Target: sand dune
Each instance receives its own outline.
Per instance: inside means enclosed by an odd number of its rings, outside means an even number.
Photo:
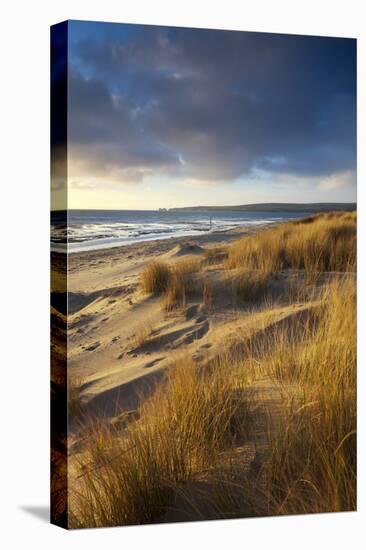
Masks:
[[[153,383],[163,370],[178,357],[183,354],[197,362],[205,361],[217,354],[225,341],[236,340],[239,330],[241,336],[265,338],[269,327],[304,313],[305,306],[281,306],[248,308],[240,306],[236,295],[222,265],[223,257],[217,250],[217,243],[200,244],[192,241],[172,242],[167,252],[167,242],[161,242],[161,254],[153,259],[159,258],[173,266],[193,256],[201,258],[205,267],[198,276],[212,288],[212,298],[210,306],[202,304],[202,295],[190,296],[185,308],[167,313],[163,309],[159,297],[147,296],[142,293],[139,282],[142,270],[150,258],[149,252],[144,256],[139,245],[137,259],[130,248],[120,250],[120,259],[114,249],[110,251],[111,259],[107,262],[105,251],[72,255],[70,261],[68,334],[69,377],[80,385],[81,399],[88,408],[111,417],[120,409],[126,410],[137,405],[136,396]],[[281,279],[273,283],[273,294],[279,293],[287,281]],[[232,239],[232,231],[221,236],[220,246]],[[216,253],[217,263],[205,262],[206,257],[214,258]],[[93,267],[92,273],[87,269],[88,260]],[[146,243],[147,252],[151,245]]]
[[[278,255],[276,228],[250,242],[252,234],[235,231],[191,241],[182,239],[72,255],[70,259],[68,324],[66,329],[65,295],[60,286],[52,297],[52,320],[56,335],[54,359],[60,383],[65,375],[63,344],[67,335],[67,370],[69,394],[69,473],[75,495],[82,495],[84,468],[99,466],[99,461],[105,464],[106,472],[98,471],[100,483],[114,483],[116,472],[105,457],[133,449],[125,438],[136,438],[141,457],[128,456],[132,466],[137,458],[144,461],[145,452],[154,454],[145,465],[147,471],[156,459],[162,467],[160,489],[164,491],[169,472],[164,453],[172,454],[168,461],[182,460],[182,475],[172,474],[173,494],[169,494],[163,513],[154,508],[154,521],[176,521],[266,515],[271,508],[263,506],[262,494],[273,500],[271,513],[277,513],[277,496],[268,480],[266,466],[269,461],[285,491],[292,474],[276,451],[283,443],[281,434],[284,428],[295,430],[289,443],[298,445],[296,429],[300,418],[302,434],[306,426],[314,426],[307,416],[319,402],[324,377],[327,388],[333,383],[330,366],[337,360],[340,374],[344,344],[338,340],[345,328],[331,327],[344,309],[343,301],[354,293],[354,241],[342,246],[340,230],[331,228],[329,234],[338,241],[338,257],[329,256],[328,264],[337,270],[313,272],[311,261],[318,262],[318,255],[306,257],[307,269],[302,268],[296,239],[290,240],[287,251]],[[233,402],[238,402],[237,418],[229,421],[231,444],[214,452],[209,470],[196,466],[192,475],[184,475],[185,461],[195,463],[197,456],[191,457],[189,448],[180,454],[180,438],[190,437],[191,427],[203,407],[208,407],[197,427],[192,444],[200,446],[211,431],[210,415],[218,398],[223,400],[213,419],[229,413]],[[308,510],[351,509],[354,501],[352,448],[347,456],[349,461],[347,505],[329,504],[330,499],[303,505],[304,493],[293,505],[295,511],[306,505]],[[308,224],[310,239],[296,223],[289,229],[279,227],[277,232],[302,236],[300,251],[306,250],[303,243],[310,242],[309,255],[314,251],[312,222]],[[348,330],[350,339],[345,364],[350,364],[348,386],[352,392],[352,327],[350,323]],[[211,389],[195,387],[218,372],[218,385],[210,398]],[[144,508],[135,516],[123,507],[126,523],[145,522]],[[271,271],[255,269],[256,255],[276,267]],[[313,431],[305,450],[298,449],[300,465],[314,437],[325,440],[319,431]],[[147,292],[143,283],[146,273],[161,280]],[[156,430],[167,439],[164,448],[155,452]],[[352,418],[348,403],[337,401],[352,428]],[[319,217],[319,234],[327,236],[328,218]],[[130,473],[122,461],[116,467],[123,480]],[[154,485],[144,487],[156,506]],[[139,498],[137,480],[131,480],[130,490]],[[103,496],[107,505],[120,506],[108,494]],[[177,429],[179,415],[187,419],[187,426]],[[226,421],[216,428],[221,437],[225,437]],[[353,224],[355,219],[340,216],[340,223]],[[262,256],[263,250],[271,238],[275,245]],[[105,437],[102,454],[95,442]],[[336,449],[346,434],[342,432],[335,441]],[[347,229],[344,238],[353,239],[355,234]],[[352,322],[354,311],[351,306],[346,312]],[[197,406],[194,418],[189,417],[191,406]],[[292,513],[291,505],[283,504],[283,510]],[[328,308],[335,308],[336,314],[327,315]],[[99,522],[97,511],[91,525]],[[160,427],[158,414],[165,414]],[[333,343],[327,348],[328,333]],[[324,456],[335,457],[332,450]],[[332,423],[326,427],[333,434]],[[111,517],[111,524],[121,521]],[[329,287],[331,294],[323,294]]]

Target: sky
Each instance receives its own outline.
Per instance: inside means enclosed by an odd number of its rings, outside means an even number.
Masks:
[[[104,23],[70,21],[68,25],[68,107],[67,182],[69,208],[132,209],[149,209],[201,205],[231,205],[266,202],[339,202],[356,200],[356,41],[351,39]],[[63,191],[63,184],[56,168],[53,172],[53,202],[56,209]],[[53,133],[52,144],[52,161],[55,166],[65,150],[65,144]],[[57,89],[61,62],[55,54],[52,72],[53,84]]]

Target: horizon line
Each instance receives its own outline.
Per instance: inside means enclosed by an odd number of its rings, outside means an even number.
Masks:
[[[164,210],[166,211],[178,209],[206,208],[211,209],[247,207],[258,206],[266,206],[271,205],[275,206],[282,205],[287,206],[285,205],[307,206],[311,205],[315,206],[328,205],[353,205],[357,206],[357,201],[324,201],[320,202],[269,202],[236,204],[214,205],[208,205],[200,204],[196,205],[150,208],[138,208],[140,209],[132,208],[69,208],[51,209],[50,212],[63,212],[80,210],[97,211],[155,211]]]

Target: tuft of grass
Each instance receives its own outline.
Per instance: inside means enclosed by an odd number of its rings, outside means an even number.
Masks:
[[[169,285],[171,276],[170,270],[168,266],[162,262],[158,261],[152,261],[145,267],[142,273],[142,278],[141,282],[143,291],[148,294],[160,294],[164,293],[167,289]]]
[[[170,311],[175,308],[185,306],[188,296],[195,292],[196,288],[194,275],[201,270],[201,261],[198,259],[188,259],[179,261],[175,265],[170,266],[162,262],[154,261],[148,264],[143,271],[142,276],[142,288],[145,293],[152,294],[163,294],[163,306],[166,311]]]
[[[163,300],[163,307],[165,311],[172,311],[173,309],[185,306],[188,298],[196,291],[196,282],[194,276],[201,268],[201,264],[200,260],[193,259],[195,260],[184,260],[179,262],[171,268],[171,275],[169,281]]]
[[[143,346],[149,343],[152,337],[153,333],[153,328],[152,324],[147,322],[147,323],[137,325],[135,328],[132,339],[132,344],[134,348],[138,348]]]

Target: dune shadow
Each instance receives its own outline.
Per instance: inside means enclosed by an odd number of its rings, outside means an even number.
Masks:
[[[121,411],[132,411],[137,410],[142,401],[146,399],[155,391],[157,384],[163,381],[165,376],[164,370],[157,370],[144,376],[102,392],[92,397],[85,406],[85,411],[106,418],[114,416],[121,413]]]

